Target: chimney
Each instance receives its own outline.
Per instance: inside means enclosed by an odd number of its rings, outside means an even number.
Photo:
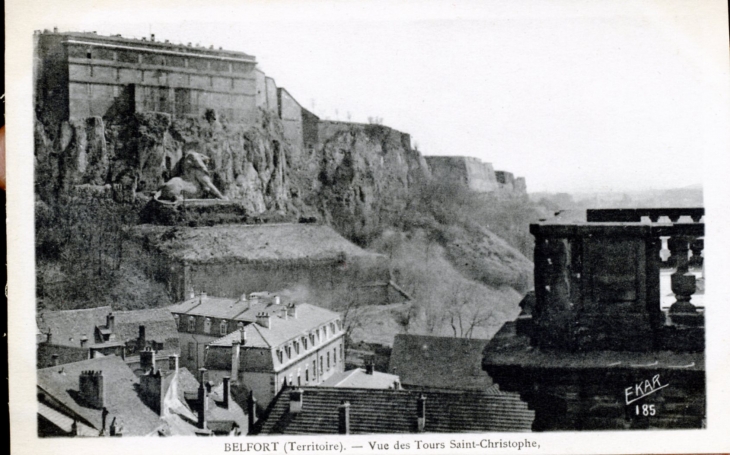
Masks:
[[[425,413],[426,409],[425,408],[425,404],[426,398],[424,394],[421,394],[417,401],[417,408],[418,428],[418,432],[422,432],[425,431],[425,417],[426,417]]]
[[[273,302],[275,305],[279,305],[281,304],[281,300],[279,296],[277,295],[278,296],[274,296]]]
[[[53,27],[53,33],[58,33],[58,27]]]
[[[289,317],[296,318],[297,316],[297,312],[296,305],[293,301],[287,305],[287,314]]]
[[[115,326],[115,318],[113,314],[109,313],[107,316],[106,321],[107,319],[106,325],[110,332],[114,332]]]
[[[196,296],[195,295],[194,289],[191,289],[190,294],[190,299],[192,299]]]
[[[50,329],[49,330],[46,335],[47,336],[46,340],[46,344],[51,345],[52,343],[52,333]]]
[[[142,351],[146,349],[146,330],[144,325],[140,325],[139,328],[139,333],[137,343],[138,341],[138,351]]]
[[[81,348],[85,348],[87,346],[88,342],[88,338],[86,335],[82,335],[82,336],[80,339],[80,344]]]
[[[200,303],[203,303],[207,298],[207,293],[205,292],[201,292],[200,295]]]
[[[237,340],[232,340],[231,365],[231,377],[234,381],[238,382],[239,378],[240,351],[241,342]]]
[[[271,324],[271,319],[269,314],[265,312],[262,312],[257,314],[256,319],[256,323],[261,326],[266,328],[270,328]]]
[[[110,436],[117,436],[116,431],[117,431],[116,424],[116,417],[114,417],[110,425],[110,433],[109,431]]]
[[[140,352],[140,368],[146,373],[151,370],[153,372],[155,371],[156,363],[155,357],[155,353],[151,348],[146,348]]]
[[[223,407],[228,409],[229,405],[230,393],[230,377],[227,376],[223,378]]]
[[[393,386],[395,390],[401,390],[401,384],[399,380],[395,380]]]
[[[365,362],[365,370],[366,374],[371,375],[373,375],[374,369],[374,360],[371,358]]]
[[[338,408],[338,424],[339,434],[350,434],[350,403],[343,400]]]
[[[105,392],[104,387],[103,375],[101,371],[83,371],[79,377],[79,393],[83,401],[90,407],[96,409],[102,409],[104,405]]]
[[[249,434],[251,433],[257,420],[257,414],[256,416],[257,409],[256,404],[257,400],[254,395],[252,389],[248,395],[247,405],[248,417],[248,422]]]
[[[150,41],[153,42],[155,41],[155,34],[151,34],[150,37]]]
[[[176,372],[178,371],[179,367],[179,359],[177,355],[173,354],[169,356],[169,371]]]
[[[289,411],[290,414],[297,414],[301,412],[303,407],[303,391],[299,388],[290,392]]]
[[[207,406],[207,396],[205,386],[205,378],[206,368],[200,368],[200,383],[198,391],[198,401],[197,405],[198,423],[198,428],[202,429],[206,429],[206,424],[205,413]]]
[[[105,406],[103,409],[102,407],[102,423],[100,432],[102,436],[103,434],[104,436],[106,429],[106,423],[107,417],[109,413]]]
[[[51,355],[52,360],[52,364],[54,367],[59,365],[59,355],[54,353],[54,354]]]

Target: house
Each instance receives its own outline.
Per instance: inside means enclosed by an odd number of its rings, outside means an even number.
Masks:
[[[216,388],[207,383],[202,371],[200,383],[186,368],[179,368],[176,355],[171,355],[163,372],[155,358],[155,352],[148,348],[140,354],[145,372],[137,377],[119,356],[105,356],[38,370],[38,429],[40,437],[61,436],[110,436],[239,435],[248,431],[248,418],[239,405],[232,400],[227,380]]]
[[[165,359],[171,355],[180,355],[180,350],[176,323],[171,313],[164,309],[151,309],[128,311],[114,311],[108,306],[86,309],[48,311],[41,313],[37,322],[40,330],[46,338],[38,344],[37,357],[38,367],[42,368],[54,365],[80,361],[97,356],[116,355],[124,359],[132,370],[139,370],[139,353],[149,347],[156,352],[158,360]]]
[[[120,357],[112,355],[40,369],[37,373],[38,405],[38,426],[39,436],[119,436],[123,435],[136,436],[148,435],[160,425],[159,415],[142,403],[136,389],[139,380]]]
[[[457,390],[473,390],[488,391],[493,385],[492,379],[481,367],[483,352],[490,340],[413,335],[407,334],[397,334],[394,340],[388,371],[399,376],[404,388],[422,388]]]
[[[318,384],[335,374],[344,370],[344,330],[338,313],[305,303],[283,303],[278,296],[255,294],[245,299],[229,299],[200,296],[170,308],[179,325],[179,333],[183,349],[182,361],[190,368],[206,368],[211,381],[218,383],[226,376],[230,376],[233,382],[243,384],[252,391],[260,407],[266,407],[281,389],[286,385]]]
[[[385,433],[454,433],[498,431],[505,432],[530,431],[534,414],[525,404],[505,395],[463,391],[411,391],[403,390],[325,387],[302,387],[280,393],[273,402],[269,410],[253,428],[256,434],[362,434]]]

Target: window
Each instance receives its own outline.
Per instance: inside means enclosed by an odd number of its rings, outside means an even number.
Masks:
[[[174,317],[177,329],[179,330],[180,328],[180,316],[177,314],[175,314]]]
[[[309,380],[309,365],[306,365],[305,370],[305,381],[308,382]]]
[[[331,353],[327,352],[327,368],[328,372],[330,368],[330,354]]]
[[[211,333],[212,320],[209,318],[205,318],[204,323],[204,333],[208,334]]]
[[[313,333],[309,335],[310,341],[313,347],[316,343],[315,340],[315,334]]]
[[[339,349],[340,351],[340,360],[341,362],[344,361],[343,358],[343,347],[341,344]]]
[[[327,338],[327,328],[325,325],[322,329],[323,333],[323,337],[326,338]]]
[[[336,332],[335,324],[334,323],[330,323],[330,329],[332,334],[334,335]]]
[[[323,356],[320,356],[320,363],[319,374],[322,375],[324,371],[323,368]]]
[[[299,342],[295,341],[293,343],[295,354],[298,355],[299,353]]]
[[[288,344],[285,348],[286,353],[287,357],[287,359],[291,359],[291,346],[289,345]]]
[[[302,337],[302,339],[301,339],[304,350],[306,350],[308,347],[308,342],[307,337]]]
[[[195,346],[193,342],[189,342],[188,345],[188,359],[190,360],[194,360],[195,356]]]
[[[195,332],[196,326],[195,316],[190,316],[188,319],[188,331],[191,332]]]
[[[283,363],[283,352],[281,350],[277,350],[276,353],[279,363]]]
[[[228,332],[228,321],[224,320],[223,319],[220,323],[220,334],[222,335],[226,335]]]
[[[312,375],[313,379],[316,378],[317,361],[316,358],[313,360]]]
[[[336,367],[337,361],[337,351],[336,347],[335,347],[332,354],[333,360],[333,365],[335,365]]]
[[[316,331],[316,338],[318,342],[320,339],[320,331],[318,328]]]

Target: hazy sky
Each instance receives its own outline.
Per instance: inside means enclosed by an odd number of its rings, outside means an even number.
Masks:
[[[727,109],[728,55],[726,7],[719,1],[572,1],[386,2],[213,2],[203,7],[201,3],[174,2],[179,7],[131,7],[121,2],[84,10],[66,21],[45,10],[48,27],[141,37],[153,32],[159,40],[220,46],[256,55],[260,67],[308,108],[324,118],[358,121],[380,116],[386,125],[409,133],[425,155],[470,155],[527,178],[528,191],[612,190],[677,187],[703,182],[702,158],[717,137],[719,110]]]

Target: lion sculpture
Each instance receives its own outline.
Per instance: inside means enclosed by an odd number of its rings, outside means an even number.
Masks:
[[[210,193],[219,199],[224,200],[228,199],[216,188],[211,179],[207,166],[209,158],[201,153],[191,151],[186,153],[182,165],[183,172],[181,176],[172,178],[161,186],[155,194],[154,199],[160,202],[167,203],[171,202],[176,204],[185,199],[199,197],[203,193]]]

